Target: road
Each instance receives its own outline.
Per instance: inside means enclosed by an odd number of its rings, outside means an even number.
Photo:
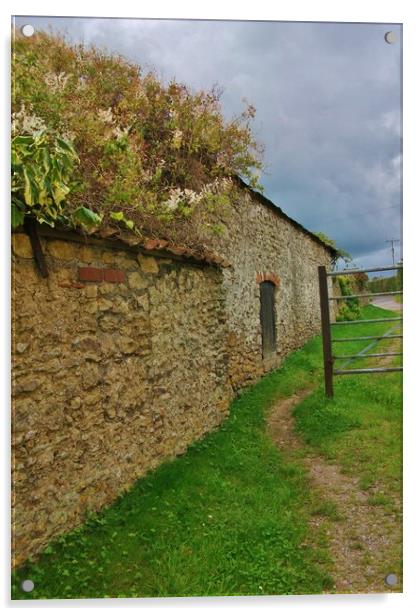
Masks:
[[[379,307],[389,310],[402,311],[403,307],[402,303],[395,302],[394,296],[390,295],[386,296],[381,296],[372,298],[372,304]]]

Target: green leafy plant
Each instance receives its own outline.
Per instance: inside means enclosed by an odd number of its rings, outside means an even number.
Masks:
[[[18,135],[13,138],[11,155],[12,167],[12,225],[16,226],[22,223],[26,213],[32,213],[41,221],[53,226],[56,220],[63,216],[63,202],[70,191],[71,180],[75,165],[78,161],[77,155],[70,142],[62,138],[49,135],[47,131],[38,131],[31,135]]]
[[[11,152],[12,176],[11,222],[13,229],[24,223],[25,215],[30,215],[36,218],[39,222],[48,224],[53,227],[57,222],[74,226],[78,224],[88,227],[101,223],[101,217],[94,212],[82,206],[72,212],[65,208],[65,200],[74,188],[73,175],[79,159],[71,142],[44,129],[36,130],[31,134],[19,134],[12,137]]]
[[[77,208],[72,215],[72,220],[74,224],[80,223],[82,226],[89,227],[96,227],[100,224],[102,219],[101,216],[89,209],[83,206]]]
[[[110,214],[110,218],[118,222],[122,222],[128,229],[132,230],[134,227],[134,221],[125,217],[124,212],[120,211],[121,212],[111,212]]]
[[[340,290],[342,296],[348,296],[356,294],[364,290],[366,286],[367,276],[364,274],[356,275],[336,276],[336,282],[338,283]],[[336,318],[339,321],[349,321],[358,319],[360,316],[360,304],[358,298],[350,298],[342,302],[340,301],[338,306],[339,308]],[[332,261],[334,267],[341,258],[346,264],[351,263],[352,259],[352,255],[343,249],[337,248],[336,242],[325,234],[321,232],[314,232],[314,234],[326,244],[334,248],[336,253]]]
[[[344,300],[344,303],[339,307],[339,311],[337,317],[337,321],[349,321],[358,319],[360,316],[360,304],[358,298],[351,297]],[[353,295],[354,293],[350,277],[351,276],[338,276],[337,281],[339,285],[342,297]]]

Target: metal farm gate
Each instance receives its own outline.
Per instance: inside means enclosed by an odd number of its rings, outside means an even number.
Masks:
[[[318,266],[322,333],[324,364],[325,392],[328,397],[333,398],[333,379],[334,375],[365,374],[402,371],[402,366],[394,367],[383,367],[334,370],[334,360],[349,360],[374,357],[381,357],[402,355],[402,352],[396,352],[365,354],[361,352],[355,355],[333,355],[332,343],[375,340],[369,347],[375,345],[379,340],[402,338],[402,334],[389,334],[374,336],[367,336],[347,338],[331,338],[331,327],[354,324],[402,321],[402,316],[388,318],[330,322],[330,301],[336,301],[354,298],[368,298],[376,296],[402,295],[402,289],[398,291],[373,293],[365,293],[342,296],[328,296],[328,277],[333,277],[364,273],[394,270],[402,270],[402,265],[369,269],[358,269],[327,272],[325,266]]]

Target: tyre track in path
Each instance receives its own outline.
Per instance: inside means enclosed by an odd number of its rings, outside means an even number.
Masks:
[[[334,581],[333,593],[378,593],[403,591],[400,583],[390,588],[385,582],[386,575],[394,572],[390,568],[395,560],[395,553],[401,550],[402,539],[401,520],[401,502],[395,502],[392,508],[385,508],[370,503],[375,496],[383,492],[379,483],[368,490],[362,490],[359,486],[359,480],[343,473],[340,467],[314,452],[304,443],[294,430],[294,421],[292,415],[293,408],[314,391],[304,390],[278,403],[272,408],[267,420],[268,433],[287,459],[301,464],[306,468],[310,484],[317,501],[333,503],[336,515],[327,517],[317,514],[311,516],[311,525],[314,531],[322,532],[326,534],[333,563],[330,573]]]

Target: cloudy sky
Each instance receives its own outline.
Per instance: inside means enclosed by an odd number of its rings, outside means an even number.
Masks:
[[[66,33],[69,40],[106,47],[110,51],[120,53],[147,69],[153,68],[165,82],[173,78],[195,88],[210,88],[216,83],[223,89],[222,104],[227,119],[242,110],[244,98],[258,108],[253,132],[265,146],[266,173],[261,177],[265,194],[293,218],[312,231],[322,231],[351,253],[356,264],[364,268],[392,263],[389,239],[401,239],[401,39],[402,33],[400,25],[325,23],[213,21],[24,17],[16,18],[17,27],[29,23],[40,29],[50,28]],[[384,34],[391,30],[398,36],[395,44],[385,43]],[[401,244],[396,244],[396,259],[400,258]]]

